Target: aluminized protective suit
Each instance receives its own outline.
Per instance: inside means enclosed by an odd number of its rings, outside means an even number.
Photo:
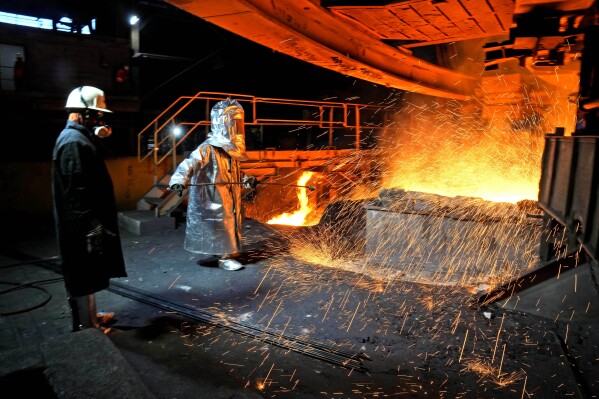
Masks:
[[[223,184],[221,183],[241,182],[242,174],[240,170],[239,161],[247,159],[245,152],[244,112],[242,107],[236,100],[229,99],[216,103],[211,112],[211,129],[205,141],[184,160],[179,164],[168,185],[180,184],[189,187],[186,233],[184,247],[187,251],[198,253],[222,256],[240,252],[242,248],[241,239],[242,220],[241,197],[242,186],[238,184]],[[207,184],[195,187],[194,184]]]

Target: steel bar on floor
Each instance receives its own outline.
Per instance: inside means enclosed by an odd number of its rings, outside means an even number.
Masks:
[[[242,323],[221,317],[207,311],[195,309],[169,301],[139,289],[116,282],[111,282],[108,290],[116,294],[169,311],[175,312],[191,319],[216,326],[271,344],[350,369],[362,372],[368,371],[361,363],[359,359],[367,359],[358,353],[354,354],[341,351],[321,343],[310,341],[272,329],[267,329],[247,323]]]

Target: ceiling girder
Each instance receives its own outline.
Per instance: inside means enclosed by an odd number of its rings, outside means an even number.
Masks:
[[[324,68],[343,74],[385,86],[428,95],[461,100],[467,100],[473,93],[479,79],[425,61],[412,55],[409,51],[383,43],[379,38],[357,29],[321,6],[310,0],[279,0],[275,2],[268,0],[166,0],[171,4],[233,33],[277,51]]]

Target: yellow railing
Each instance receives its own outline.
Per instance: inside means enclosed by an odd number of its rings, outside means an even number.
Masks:
[[[245,126],[313,126],[328,130],[328,148],[336,148],[333,144],[333,134],[336,129],[352,129],[354,136],[354,150],[360,151],[360,134],[363,129],[385,129],[388,113],[400,111],[397,108],[367,104],[265,98],[239,94],[211,92],[200,92],[193,96],[181,96],[138,133],[138,161],[143,161],[153,156],[154,168],[169,158],[173,160],[173,168],[177,165],[177,148],[192,134],[202,127],[209,129],[211,109],[215,103],[228,97],[236,100],[245,108]],[[297,108],[301,110],[302,118],[292,117],[281,117],[294,108],[297,113]],[[177,138],[174,128],[185,128],[185,134]]]

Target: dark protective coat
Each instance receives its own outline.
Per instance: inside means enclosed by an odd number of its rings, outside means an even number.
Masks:
[[[80,296],[92,294],[108,287],[110,277],[126,277],[125,265],[119,236],[116,205],[112,181],[103,159],[92,140],[93,134],[83,126],[68,120],[67,125],[56,140],[53,153],[52,176],[52,191],[57,235],[66,287],[70,296]],[[87,241],[86,236],[98,222],[117,236],[105,239],[105,252],[101,255],[90,255],[87,250]]]

